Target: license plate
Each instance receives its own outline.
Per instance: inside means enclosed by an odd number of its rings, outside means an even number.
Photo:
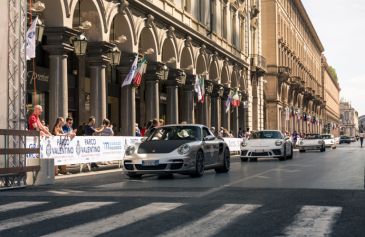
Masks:
[[[159,160],[142,160],[142,166],[158,166],[159,164]]]

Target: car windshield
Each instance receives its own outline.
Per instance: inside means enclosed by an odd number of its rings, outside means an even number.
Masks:
[[[318,134],[310,134],[306,135],[305,139],[311,140],[316,139],[322,139],[320,135]]]
[[[194,141],[201,140],[201,135],[200,128],[195,126],[167,126],[169,127],[164,127],[156,128],[146,141],[151,141],[182,140],[187,140]]]
[[[331,135],[321,135],[321,138],[324,139],[331,139]]]
[[[260,132],[256,132],[252,134],[251,139],[282,139],[282,134],[280,132],[276,131],[258,131]]]

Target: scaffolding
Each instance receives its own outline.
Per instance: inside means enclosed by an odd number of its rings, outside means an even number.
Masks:
[[[8,84],[8,130],[26,130],[26,61],[25,55],[27,20],[27,0],[8,0]],[[26,176],[24,172],[17,172],[0,177],[0,188],[10,188],[23,187],[26,183]],[[5,161],[5,168],[17,170],[23,170],[26,166],[26,154],[13,154],[9,153],[4,155]],[[9,135],[5,141],[5,149],[24,149],[26,144],[25,136],[13,135]]]

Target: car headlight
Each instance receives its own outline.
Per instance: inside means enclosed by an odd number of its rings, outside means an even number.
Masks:
[[[185,145],[181,145],[177,150],[177,152],[181,155],[187,154],[191,149],[191,146],[188,144],[183,144]]]
[[[247,143],[245,142],[241,142],[241,147],[246,147],[247,145]]]
[[[280,140],[277,140],[275,143],[276,146],[280,146],[284,143]]]
[[[128,146],[126,149],[125,154],[129,156],[135,153],[136,149],[135,146]]]

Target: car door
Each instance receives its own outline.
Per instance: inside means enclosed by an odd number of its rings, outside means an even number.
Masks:
[[[215,149],[216,139],[207,139],[209,138],[213,138],[214,136],[207,127],[203,127],[203,137],[204,141],[203,143],[205,155],[205,161],[206,165],[210,165],[213,164],[215,155]]]

